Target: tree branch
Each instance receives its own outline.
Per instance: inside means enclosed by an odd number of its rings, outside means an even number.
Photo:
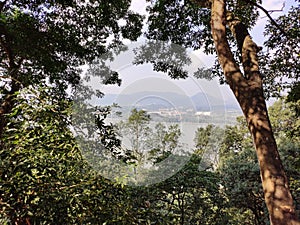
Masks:
[[[274,20],[266,9],[260,5],[255,2],[254,2],[250,0],[244,0],[247,2],[255,6],[263,11],[270,20],[273,25],[284,35],[287,37],[288,37],[287,33],[282,29],[278,23]]]
[[[242,82],[246,82],[242,74],[238,65],[235,61],[234,57],[229,45],[226,35],[226,15],[225,2],[222,0],[213,0],[212,6],[211,17],[211,22],[212,36],[215,44],[216,50],[220,64],[224,73],[225,78],[229,85],[232,90],[238,99],[239,92],[239,88],[237,84]]]
[[[287,33],[281,28],[277,22],[273,19],[268,11],[263,7],[255,2],[254,2],[250,0],[245,0],[246,2],[255,6],[263,11],[270,20],[273,25],[276,26],[277,30],[278,28],[282,34],[288,37]],[[191,2],[192,2],[201,8],[206,8],[211,9],[212,4],[212,0],[191,0]]]
[[[210,0],[190,0],[199,7],[202,8],[206,8],[210,9],[212,5],[212,1]]]
[[[257,79],[258,82],[261,82],[261,77],[259,71],[258,59],[257,54],[262,48],[257,46],[257,45],[252,39],[250,35],[246,26],[241,22],[239,18],[235,17],[232,12],[227,12],[226,15],[226,21],[231,31],[237,42],[239,51],[240,51],[241,55],[241,61],[243,66],[244,72],[244,77],[247,79]]]

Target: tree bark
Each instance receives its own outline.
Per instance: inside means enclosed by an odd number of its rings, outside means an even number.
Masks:
[[[225,0],[212,0],[211,24],[212,34],[219,61],[224,73],[225,78],[239,103],[246,119],[250,131],[252,136],[258,159],[265,200],[269,213],[270,220],[272,225],[299,225],[300,223],[296,217],[295,208],[291,194],[289,189],[288,180],[285,174],[279,155],[269,119],[265,100],[263,92],[262,79],[259,70],[257,55],[259,48],[252,40],[245,26],[231,14],[226,12],[225,6],[226,6]],[[244,72],[241,71],[233,56],[226,37],[226,25],[228,25],[236,39],[240,53]]]

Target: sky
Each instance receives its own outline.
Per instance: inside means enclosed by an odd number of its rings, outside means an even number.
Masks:
[[[154,72],[152,71],[151,67],[144,65],[137,68],[134,68],[130,62],[130,54],[117,59],[113,63],[121,76],[122,80],[122,84],[121,87],[111,86],[107,86],[103,87],[106,94],[117,94],[138,92],[144,89],[162,89],[166,86],[166,91],[175,90],[182,90],[186,95],[191,96],[199,92],[209,92],[210,95],[220,96],[220,92],[225,101],[235,101],[235,98],[227,85],[218,85],[217,81],[208,82],[203,80],[197,80],[190,77],[189,79],[182,81],[177,81],[171,80],[163,74]],[[262,5],[265,9],[275,11],[270,14],[274,19],[286,12],[290,7],[292,1],[284,0],[263,0]],[[263,32],[268,19],[266,15],[260,10],[260,16],[258,21],[254,28],[250,32],[253,39],[258,45],[262,45],[265,39]],[[214,64],[215,56],[204,54],[202,50],[198,50],[191,53],[193,60],[192,66],[200,64],[210,68]],[[146,1],[142,0],[133,0],[130,9],[141,14],[146,14]],[[166,84],[170,81],[172,84],[168,85]],[[157,82],[160,78],[162,82]],[[170,88],[176,86],[178,88]],[[129,47],[132,44],[128,43]],[[145,79],[148,82],[142,81]],[[145,85],[147,83],[147,88]],[[283,9],[283,11],[279,10]]]

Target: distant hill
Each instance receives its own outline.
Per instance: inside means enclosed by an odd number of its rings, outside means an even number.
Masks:
[[[96,103],[102,105],[110,105],[114,103],[118,104],[122,107],[129,107],[135,106],[139,108],[144,108],[150,110],[156,110],[164,108],[166,109],[171,108],[182,108],[186,109],[189,108],[194,109],[198,111],[213,111],[226,108],[226,109],[237,110],[239,109],[238,105],[234,101],[225,103],[223,99],[219,99],[207,94],[200,92],[192,96],[188,96],[180,94],[173,92],[152,92],[147,91],[143,92],[138,92],[130,94],[119,94],[121,95],[113,94],[107,94],[102,98],[97,100]]]

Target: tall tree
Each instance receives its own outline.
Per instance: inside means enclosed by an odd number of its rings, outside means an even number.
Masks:
[[[232,14],[226,14],[226,6],[224,0],[214,0],[212,3],[212,15],[211,22],[212,34],[220,64],[223,70],[226,79],[240,105],[245,117],[254,142],[259,162],[262,182],[266,204],[268,209],[272,225],[291,224],[300,224],[296,217],[294,203],[289,188],[288,180],[284,171],[282,163],[279,156],[275,139],[273,134],[263,93],[262,77],[260,73],[257,54],[259,49],[250,36],[246,28],[241,21]],[[241,59],[244,72],[241,71],[234,58],[226,37],[226,23],[230,27],[231,31],[236,38],[238,47],[241,54]]]
[[[135,108],[132,109],[128,118],[117,123],[118,133],[119,137],[126,143],[126,140],[129,140],[126,146],[120,148],[119,158],[127,164],[131,164],[134,165],[134,170],[135,180],[140,180],[137,182],[148,182],[152,183],[153,181],[157,182],[160,177],[166,177],[166,173],[168,168],[164,169],[164,164],[159,163],[170,157],[175,160],[180,158],[180,154],[185,154],[182,149],[182,145],[180,141],[181,131],[177,124],[172,124],[168,126],[165,125],[160,122],[155,122],[145,110],[139,110]],[[157,168],[153,170],[154,166]],[[108,137],[104,138],[108,140]],[[179,165],[179,162],[175,164]]]
[[[82,188],[71,187],[83,177],[77,174],[84,173],[79,151],[69,157],[73,152],[75,143],[67,127],[60,118],[66,119],[60,105],[66,100],[66,91],[68,86],[73,86],[79,83],[81,73],[79,66],[89,63],[96,57],[104,53],[109,46],[120,42],[122,38],[136,39],[139,35],[142,24],[140,16],[129,11],[130,0],[106,1],[71,1],[5,0],[0,2],[0,115],[1,191],[0,201],[1,205],[1,214],[7,214],[14,224],[46,223],[53,224],[61,223],[66,225],[71,217],[70,224],[83,223],[83,218],[92,211],[96,213],[101,207],[96,207],[92,210],[88,210],[87,214],[82,211],[73,216],[69,217],[71,209],[77,208],[73,203],[78,201],[78,196],[73,191],[82,193]],[[29,96],[28,92],[22,92],[28,88],[36,88],[45,84],[52,87],[51,91],[46,94],[47,98],[41,108],[32,103],[24,104],[17,98],[18,94]],[[10,125],[18,123],[17,128],[11,129]],[[73,174],[67,172],[74,165]],[[118,23],[119,19],[124,20],[123,26]],[[68,205],[67,200],[70,196],[72,204]],[[63,169],[61,165],[67,165],[71,167]],[[99,222],[97,217],[92,223]],[[41,94],[42,90],[37,90],[37,94]],[[107,222],[104,215],[102,222]],[[86,202],[84,208],[88,208]],[[112,40],[109,44],[107,39]],[[37,112],[40,108],[41,113]]]
[[[0,118],[0,138],[7,123],[5,116],[10,113],[14,105],[14,94],[24,88],[33,84],[37,84],[46,82],[57,88],[57,94],[64,95],[68,85],[74,85],[78,83],[80,78],[80,71],[79,66],[90,62],[96,57],[104,53],[109,45],[107,39],[109,36],[110,43],[119,43],[122,38],[136,39],[140,34],[140,30],[142,25],[140,16],[128,10],[130,5],[131,0],[119,0],[111,2],[107,1],[51,1],[5,0],[0,2],[0,64],[1,70],[0,75],[1,81]],[[125,25],[119,25],[118,20],[124,19]]]
[[[289,189],[289,184],[280,159],[268,114],[263,87],[263,77],[260,71],[258,54],[261,49],[252,39],[248,31],[249,28],[255,24],[258,14],[257,7],[264,9],[259,5],[259,1],[252,1],[248,0],[240,1],[211,0],[205,1],[196,0],[186,1],[176,1],[159,0],[150,2],[152,3],[149,8],[149,30],[147,34],[148,38],[153,38],[172,42],[196,49],[203,46],[206,52],[216,52],[219,63],[226,81],[229,85],[239,104],[247,121],[248,127],[253,139],[260,167],[260,171],[265,200],[269,212],[270,220],[273,225],[281,225],[285,224],[292,225],[300,223],[296,217],[294,202]],[[276,24],[273,19],[272,21],[276,26],[279,33],[281,32],[293,39],[293,36],[284,31],[289,28]]]

